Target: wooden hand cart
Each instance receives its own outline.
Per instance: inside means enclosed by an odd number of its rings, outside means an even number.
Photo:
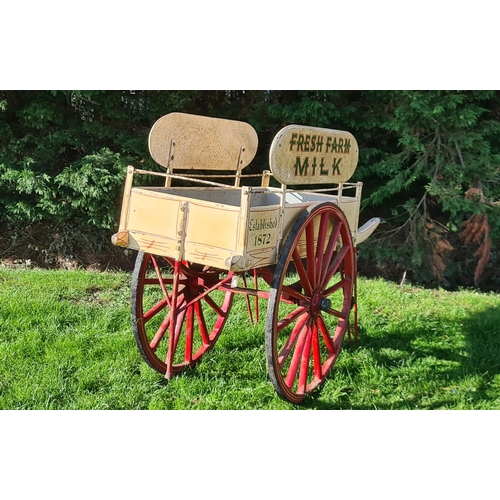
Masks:
[[[380,220],[375,217],[358,229],[362,183],[347,183],[357,166],[358,148],[355,138],[348,132],[296,125],[287,126],[276,135],[270,149],[269,161],[271,171],[263,171],[260,186],[242,186],[243,170],[254,158],[259,143],[255,130],[247,123],[172,112],[159,119],[150,130],[149,147],[153,159],[167,170],[165,174],[128,168],[119,229],[112,239],[115,245],[138,250],[131,288],[131,311],[133,332],[140,352],[149,365],[169,379],[197,363],[216,342],[227,320],[235,293],[245,295],[251,320],[258,320],[258,298],[268,299],[265,327],[266,358],[270,378],[278,394],[292,403],[301,403],[305,396],[324,382],[339,354],[345,333],[351,336],[350,317],[353,310],[353,332],[357,339],[356,278],[356,246],[374,231]],[[162,187],[133,187],[136,174],[158,175],[166,178]],[[325,185],[327,190],[288,190],[287,185]],[[207,172],[219,170],[230,174],[192,175],[193,170]],[[231,177],[231,186],[211,179]],[[269,187],[271,174],[282,187]],[[255,306],[251,307],[250,296],[254,296]]]

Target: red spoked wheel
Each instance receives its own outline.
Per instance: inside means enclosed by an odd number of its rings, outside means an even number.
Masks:
[[[133,273],[131,291],[131,312],[133,333],[140,352],[146,362],[153,368],[169,379],[189,367],[193,367],[216,342],[224,326],[231,308],[233,293],[219,290],[222,285],[230,282],[232,274],[214,268],[139,252]]]
[[[266,320],[266,353],[269,376],[278,394],[283,398],[293,403],[301,403],[306,395],[322,384],[336,361],[348,326],[356,277],[355,251],[348,223],[342,211],[332,203],[324,203],[308,208],[295,223],[282,248],[273,277]]]

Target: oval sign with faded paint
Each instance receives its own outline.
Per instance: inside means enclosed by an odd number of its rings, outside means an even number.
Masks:
[[[149,147],[151,155],[156,162],[164,167],[175,169],[225,170],[235,171],[243,168],[249,164],[255,156],[258,145],[258,137],[256,132],[249,123],[175,112],[164,116],[157,120],[150,131],[149,140]]]
[[[281,130],[274,139],[270,151],[270,167],[275,178],[283,184],[299,185],[306,184],[321,184],[342,183],[350,179],[356,169],[359,153],[357,142],[353,135],[348,132],[329,129],[296,125],[289,125]]]

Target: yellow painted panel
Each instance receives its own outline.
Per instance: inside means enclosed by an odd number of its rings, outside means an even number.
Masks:
[[[183,259],[191,262],[218,268],[221,269],[230,269],[228,261],[234,253],[228,250],[202,244],[198,242],[186,242],[184,248]]]
[[[143,251],[157,255],[171,257],[175,255],[176,247],[176,241],[159,235],[152,235],[134,231],[129,233],[128,248]]]
[[[230,211],[228,206],[198,202],[194,200],[189,202],[188,215],[188,219],[185,238],[187,244],[196,242],[201,243],[206,246],[233,251],[236,249],[237,234],[239,219],[239,208],[234,208]]]
[[[173,199],[159,196],[154,193],[139,189],[132,189],[130,199],[128,219],[126,229],[133,231],[158,235],[176,240],[176,227],[180,201]]]
[[[312,204],[330,202],[340,205],[347,218],[354,237],[356,233],[359,210],[359,198],[344,195],[340,204],[336,195],[303,191],[286,191],[283,217],[279,217],[281,192],[274,189],[243,188],[238,190],[212,190],[176,188],[144,188],[136,187],[131,189],[129,202],[122,216],[124,227],[116,236],[114,243],[144,251],[227,269],[246,270],[276,263],[277,245],[281,247],[297,218]]]
[[[235,271],[243,271],[276,264],[276,252],[274,247],[267,247],[269,248],[255,249],[242,255],[234,255],[227,261],[228,267],[225,268]]]

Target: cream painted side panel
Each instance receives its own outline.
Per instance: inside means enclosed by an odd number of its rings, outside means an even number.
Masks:
[[[306,192],[287,192],[289,203],[285,204],[283,216],[280,221],[280,207],[275,196],[262,196],[262,190],[252,198],[251,188],[242,188],[240,206],[224,204],[205,199],[198,199],[175,195],[175,190],[166,191],[143,188],[132,188],[127,206],[128,214],[122,214],[122,219],[127,224],[116,236],[117,243],[123,246],[224,269],[245,270],[275,264],[282,244],[298,217],[312,204],[328,201],[338,204],[338,196]],[[343,196],[341,206],[348,220],[353,236],[356,232],[359,212],[359,200],[354,197]],[[222,191],[219,199],[225,199]],[[203,191],[194,191],[192,195]]]
[[[126,229],[131,231],[160,236],[177,240],[176,232],[180,201],[171,198],[161,197],[143,190],[132,189],[128,207],[129,211]]]
[[[192,200],[189,205],[184,247],[184,259],[189,261],[216,267],[228,268],[226,262],[228,258],[236,253],[237,247],[237,239],[240,220],[238,209],[213,205]]]

